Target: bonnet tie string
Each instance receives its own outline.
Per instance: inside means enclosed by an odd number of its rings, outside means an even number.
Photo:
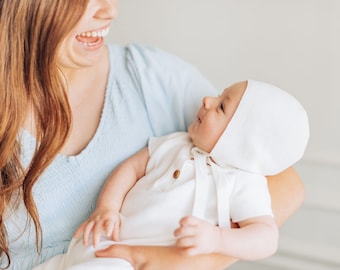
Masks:
[[[209,156],[209,154],[195,147],[194,147],[191,152],[194,158],[195,176],[195,190],[193,208],[192,214],[196,217],[203,219],[206,217],[206,209],[208,204],[209,188],[209,180],[207,167],[210,165],[212,173],[212,181],[214,181],[216,189],[216,196],[217,212],[218,218],[217,216],[218,225],[222,227],[230,227],[230,209],[229,211],[230,204],[229,199],[234,187],[234,174],[230,168],[223,168],[214,163]]]
[[[205,218],[205,213],[207,204],[208,196],[208,189],[209,183],[207,177],[207,160],[208,154],[195,147],[191,151],[194,157],[195,177],[195,192],[194,197],[193,208],[192,212],[193,216],[203,219]]]
[[[234,188],[235,180],[235,176],[231,169],[221,167],[217,165],[209,158],[209,163],[211,166],[214,180],[216,188],[217,202],[218,225],[222,227],[230,227],[230,198]]]

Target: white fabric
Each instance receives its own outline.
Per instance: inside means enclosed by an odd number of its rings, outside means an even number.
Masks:
[[[211,162],[207,153],[200,151],[192,145],[190,138],[186,132],[178,132],[167,136],[151,138],[149,142],[150,159],[148,163],[146,176],[139,180],[126,196],[121,211],[121,244],[166,245],[171,245],[176,242],[172,232],[178,227],[180,218],[189,215],[197,215],[212,224],[218,224],[226,227],[230,226],[229,217],[235,222],[256,216],[272,215],[270,196],[265,177],[257,174],[252,174],[232,168],[220,168]],[[127,262],[110,258],[104,261],[94,257],[94,249],[90,247],[84,248],[80,240],[73,240],[64,258],[59,257],[52,263],[48,262],[33,270],[98,270],[111,269],[128,270],[130,266]],[[116,242],[106,239],[99,243],[98,249],[102,249]],[[179,177],[174,179],[174,173],[176,169],[180,171]],[[195,175],[197,172],[202,175]],[[60,267],[63,263],[65,267]]]
[[[219,140],[211,152],[213,159],[221,166],[233,166],[237,168],[251,172],[267,175],[277,174],[295,163],[303,156],[309,137],[309,127],[307,114],[301,104],[291,95],[277,87],[266,83],[250,80],[249,79],[247,88],[233,117]]]
[[[206,208],[209,195],[207,191],[211,183],[207,180],[208,175],[207,170],[207,163],[209,163],[208,154],[202,151],[199,148],[195,147],[191,151],[194,159],[195,179],[195,191],[193,205],[192,215],[199,218],[204,219],[205,217]]]
[[[82,239],[78,238],[79,239],[72,239],[69,246],[67,254],[61,254],[54,257],[46,262],[35,267],[33,270],[107,270],[111,269],[118,270],[134,270],[133,266],[127,261],[119,258],[96,258],[94,254],[97,249],[90,246],[85,248],[82,243]],[[113,241],[109,241],[104,239],[100,244],[100,248],[102,249],[109,246],[113,244]]]

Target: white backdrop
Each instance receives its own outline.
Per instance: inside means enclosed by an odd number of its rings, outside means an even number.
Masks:
[[[335,209],[334,218],[340,213],[340,149],[340,93],[339,89],[340,67],[340,0],[167,0],[119,0],[120,13],[110,32],[109,42],[124,44],[135,42],[159,47],[175,54],[194,64],[221,90],[232,83],[244,79],[254,79],[266,81],[278,85],[295,95],[305,107],[309,115],[311,131],[310,141],[305,155],[298,169],[306,184],[308,206],[304,210],[309,211],[312,204],[319,208]],[[283,232],[296,238],[296,227],[300,226],[300,232],[311,224],[302,224],[307,218],[303,211],[291,223]],[[330,224],[326,222],[315,228],[320,230],[320,239],[330,238],[334,242],[323,244],[320,250],[330,246],[333,251],[340,251],[340,239],[332,237],[332,233],[339,234],[337,228],[334,232],[330,229],[322,228],[329,231],[329,236],[321,233],[320,227]],[[339,218],[332,222],[340,227]],[[328,255],[320,260],[327,260],[330,252],[326,250]],[[321,240],[316,239],[313,245],[317,245]],[[303,246],[304,239],[299,243]],[[319,234],[315,231],[310,233]]]
[[[276,84],[297,96],[306,108],[310,117],[311,137],[306,156],[315,159],[326,159],[340,165],[340,105],[339,77],[340,69],[340,0],[166,0],[119,0],[120,13],[110,32],[109,41],[122,44],[137,42],[159,47],[174,53],[194,64],[221,90],[233,82],[249,78],[267,81]]]

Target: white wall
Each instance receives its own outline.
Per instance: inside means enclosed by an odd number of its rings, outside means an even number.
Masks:
[[[305,204],[282,229],[280,250],[276,256],[262,263],[259,269],[278,269],[312,269],[311,264],[320,267],[314,269],[340,269],[340,263],[340,189],[340,93],[339,89],[340,57],[340,0],[334,0],[166,0],[120,0],[120,13],[111,30],[109,41],[121,44],[136,42],[156,46],[174,53],[194,64],[221,90],[233,82],[249,78],[270,82],[287,90],[297,97],[305,107],[310,117],[311,137],[305,156],[297,168],[306,185],[307,197]],[[255,269],[254,265],[250,268],[240,262],[234,269]]]

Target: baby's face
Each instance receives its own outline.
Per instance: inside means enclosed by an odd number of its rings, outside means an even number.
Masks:
[[[247,86],[247,81],[237,83],[225,89],[221,95],[217,97],[203,97],[202,105],[198,112],[196,119],[189,127],[189,134],[193,141],[194,145],[207,152],[210,153],[218,140],[226,128],[236,110],[238,105]]]

